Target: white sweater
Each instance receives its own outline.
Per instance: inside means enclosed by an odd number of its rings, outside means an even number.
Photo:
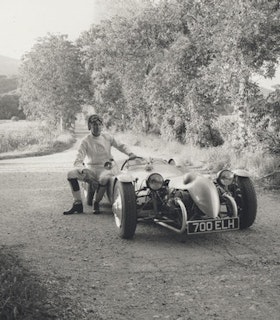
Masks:
[[[74,164],[75,167],[82,168],[84,161],[88,165],[101,165],[103,166],[106,161],[112,160],[111,149],[112,146],[124,153],[128,155],[132,152],[129,147],[124,144],[117,141],[114,137],[107,133],[101,133],[100,136],[96,137],[91,134],[88,135],[84,138],[82,140],[79,148],[77,154]]]

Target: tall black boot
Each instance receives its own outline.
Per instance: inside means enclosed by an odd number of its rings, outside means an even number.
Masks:
[[[100,211],[99,202],[94,201],[93,204],[93,214],[100,214],[101,212]]]
[[[76,213],[82,213],[83,211],[83,206],[82,202],[74,202],[72,208],[70,210],[66,211],[63,212],[64,215],[68,215]]]
[[[101,201],[103,197],[107,187],[105,186],[107,185],[100,185],[100,183],[96,191],[93,200],[93,214],[99,214],[100,212],[99,202]]]

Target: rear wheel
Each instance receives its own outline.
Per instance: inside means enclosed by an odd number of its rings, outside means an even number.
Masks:
[[[125,239],[129,239],[133,237],[135,233],[137,222],[137,215],[136,206],[135,191],[132,183],[122,183],[119,181],[117,181],[115,186],[114,191],[112,210],[114,214],[115,222],[118,229],[118,233],[120,237]]]
[[[257,209],[257,198],[254,186],[251,179],[247,177],[237,177],[237,182],[234,186],[232,192],[238,208],[238,214],[240,218],[240,229],[245,229],[251,226],[254,222],[256,217]]]

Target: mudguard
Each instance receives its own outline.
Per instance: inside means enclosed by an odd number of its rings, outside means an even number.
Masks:
[[[236,176],[245,177],[250,177],[249,173],[245,170],[243,169],[235,169],[237,170],[232,170],[232,171]]]
[[[220,209],[220,204],[219,195],[216,187],[214,183],[209,179],[198,173],[192,173],[188,173],[184,176],[183,181],[185,183],[185,187],[189,192],[193,200],[201,211],[205,214],[212,218],[216,218],[218,216]]]
[[[119,181],[124,183],[128,183],[130,182],[132,183],[134,179],[132,175],[128,173],[121,173],[117,175],[116,178]]]
[[[113,200],[114,194],[114,189],[117,181],[119,181],[123,183],[133,183],[134,179],[132,175],[128,173],[120,172],[119,173],[111,177],[111,178],[109,181],[109,183],[107,189],[107,196],[110,203],[112,204],[114,199]]]
[[[171,177],[170,180],[169,185],[168,183],[169,188],[174,189],[172,188],[176,189],[180,189],[184,190],[186,189],[186,185],[183,180],[184,176],[181,175],[176,177]]]

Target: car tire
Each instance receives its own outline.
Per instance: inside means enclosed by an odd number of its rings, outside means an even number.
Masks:
[[[117,180],[114,190],[112,210],[113,210],[115,221],[118,231],[119,236],[124,239],[130,239],[134,236],[136,228],[137,222],[137,213],[136,206],[135,191],[132,183],[123,183]]]
[[[253,183],[251,179],[247,177],[237,177],[237,185],[234,191],[234,196],[238,209],[238,214],[240,218],[240,229],[245,229],[250,227],[254,222],[256,218],[257,210],[257,198],[255,190]]]

